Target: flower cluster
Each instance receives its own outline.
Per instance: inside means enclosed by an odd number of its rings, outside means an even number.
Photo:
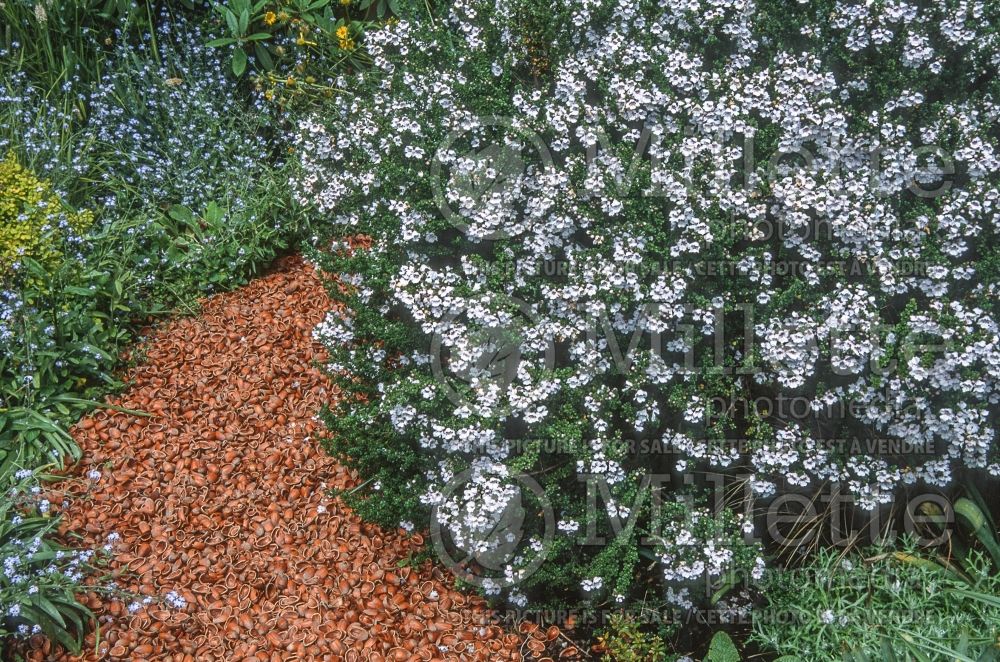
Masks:
[[[81,179],[91,179],[82,195],[90,206],[107,206],[107,217],[135,211],[137,207],[176,204],[196,207],[229,198],[239,206],[252,182],[259,178],[274,152],[274,143],[264,136],[273,120],[266,109],[233,108],[233,99],[238,98],[237,82],[227,75],[222,52],[204,45],[213,35],[183,16],[163,11],[151,31],[133,38],[124,19],[106,43],[113,45],[98,81],[85,81],[75,74],[68,75],[60,90],[61,104],[53,101],[23,72],[14,73],[0,90],[0,149],[13,149],[42,176],[54,178],[59,188],[78,186]]]
[[[757,582],[763,578],[764,560],[753,548],[744,544],[742,528],[748,521],[741,515],[733,515],[728,512],[717,518],[706,508],[695,507],[679,502],[673,502],[664,509],[664,525],[659,534],[661,542],[659,558],[665,581],[670,585],[667,594],[667,602],[683,608],[692,607],[690,586],[701,582],[718,582],[724,578],[749,578]]]
[[[402,504],[416,487],[456,531],[488,525],[506,506],[510,482],[519,472],[541,475],[560,519],[555,546],[563,550],[589,516],[579,486],[592,480],[604,488],[602,522],[642,514],[643,479],[677,469],[751,470],[747,480],[756,499],[840,481],[865,509],[888,502],[903,483],[948,484],[956,466],[1000,474],[995,438],[1000,397],[1000,329],[996,316],[1000,169],[994,127],[998,119],[996,8],[839,0],[831,15],[801,3],[694,0],[666,5],[640,0],[559,0],[544,30],[556,35],[545,73],[519,45],[538,38],[515,20],[521,3],[455,2],[445,26],[388,25],[366,37],[376,70],[360,81],[365,94],[344,94],[299,127],[302,174],[293,184],[298,201],[329,217],[333,235],[366,234],[374,243],[363,259],[334,245],[324,264],[351,277],[341,283],[354,310],[350,319],[328,318],[321,330],[337,369],[378,382],[368,391],[347,377],[340,413],[373,443],[391,443],[410,469],[403,479],[369,461],[381,455],[342,449],[374,472]],[[710,428],[701,421],[709,399],[771,397],[779,392],[808,400],[804,415],[727,416]],[[659,552],[671,588],[701,572],[717,573],[734,560],[726,547],[698,544],[696,556],[674,551],[669,539]],[[862,429],[865,437],[919,440],[935,451],[919,458],[830,451],[824,439]],[[606,585],[627,594],[636,566],[625,561],[608,577],[602,553],[579,552],[570,568],[589,595]],[[632,441],[653,437],[675,453],[673,458],[636,452]],[[750,447],[735,453],[715,451],[727,435],[750,439]],[[473,466],[473,487],[447,490],[456,475]],[[623,555],[632,534],[614,529]],[[556,440],[559,451],[550,453],[537,438]]]
[[[235,206],[241,205],[251,182],[260,177],[273,149],[263,132],[270,120],[265,112],[232,112],[232,101],[236,96],[236,82],[227,76],[221,51],[204,45],[212,36],[182,17],[163,16],[152,33],[137,44],[121,38],[107,65],[107,71],[84,101],[89,113],[82,141],[103,155],[100,176],[107,185],[106,205],[113,207],[129,203],[179,204],[199,209],[210,202],[231,199]]]

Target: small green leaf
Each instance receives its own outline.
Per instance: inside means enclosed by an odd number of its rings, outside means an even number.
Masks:
[[[740,655],[734,643],[729,635],[723,631],[719,631],[712,638],[708,652],[704,662],[740,662]]]
[[[166,214],[172,219],[184,224],[189,224],[193,221],[194,215],[190,209],[181,205],[172,205]]]
[[[238,21],[236,15],[232,11],[227,8],[225,11],[225,19],[232,35],[236,37],[242,33],[239,29]]]
[[[213,47],[219,47],[229,45],[237,42],[237,40],[233,38],[218,38],[207,42],[206,46]]]
[[[247,55],[241,48],[237,48],[234,52],[232,60],[232,72],[238,77],[242,75],[245,72],[247,64]]]
[[[268,71],[273,70],[274,66],[273,60],[266,46],[258,43],[254,45],[254,52],[263,69]]]

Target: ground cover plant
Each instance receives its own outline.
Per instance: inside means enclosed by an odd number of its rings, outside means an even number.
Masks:
[[[328,219],[330,229],[315,258],[338,279],[330,291],[349,305],[317,328],[346,397],[330,405],[331,449],[369,480],[344,498],[382,525],[429,530],[458,577],[511,608],[680,609],[710,608],[736,618],[768,600],[759,583],[769,565],[797,564],[811,550],[856,544],[870,520],[876,543],[914,519],[905,506],[914,495],[948,496],[969,480],[996,494],[998,390],[997,215],[998,5],[990,2],[685,2],[569,0],[552,4],[455,2],[434,23],[400,20],[366,35],[373,68],[298,127],[302,173],[293,183],[299,203]],[[662,632],[680,652],[705,655],[705,631],[668,625]],[[789,515],[811,538],[770,530],[776,516]],[[832,648],[799,652],[834,660]],[[811,509],[832,500],[844,508]]]
[[[871,550],[865,555],[845,555],[823,549],[809,566],[779,573],[764,585],[770,600],[769,610],[786,610],[786,625],[777,625],[777,620],[764,615],[755,621],[756,633],[770,648],[806,659],[837,659],[854,654],[862,659],[986,659],[996,655],[1000,601],[1000,575],[987,557],[975,551],[962,567],[938,563],[903,543],[900,550]]]

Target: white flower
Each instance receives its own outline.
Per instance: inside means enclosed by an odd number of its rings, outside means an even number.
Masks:
[[[175,591],[171,591],[165,595],[165,600],[168,605],[177,609],[183,609],[187,606],[187,602],[180,594]]]
[[[609,490],[598,516],[625,521],[636,507],[629,490],[663,465],[682,472],[750,469],[750,496],[772,497],[787,489],[840,483],[863,509],[890,502],[901,485],[949,486],[958,470],[1000,474],[996,456],[997,406],[1000,402],[1000,330],[995,309],[998,287],[977,270],[981,248],[995,243],[1000,215],[1000,152],[993,130],[999,116],[994,100],[935,82],[932,113],[927,89],[905,88],[896,80],[967,80],[962,63],[998,63],[995,40],[975,10],[951,12],[906,2],[840,2],[796,28],[794,45],[775,33],[753,2],[599,3],[573,0],[544,63],[526,45],[510,4],[456,2],[442,23],[455,38],[447,50],[405,21],[371,31],[366,40],[373,62],[374,94],[335,96],[326,110],[299,124],[292,195],[299,205],[328,219],[332,233],[370,236],[372,270],[340,278],[375,315],[329,311],[314,333],[331,355],[330,370],[376,380],[365,404],[348,412],[390,430],[426,460],[425,471],[398,479],[469,549],[491,546],[476,536],[503,521],[507,507],[522,500],[514,475],[523,470],[565,495],[596,478]],[[725,571],[738,560],[734,541],[754,533],[750,519],[729,521],[718,541],[678,522],[656,549],[664,579],[678,584]],[[906,470],[870,453],[833,451],[820,434],[832,419],[870,439],[903,439],[936,447]],[[570,452],[556,473],[503,435],[516,426],[563,435]],[[756,391],[805,403],[799,415],[776,408],[755,416],[724,413],[711,399],[716,391],[746,398]],[[921,156],[923,146],[944,144],[961,177],[931,204],[901,204],[943,179],[947,168]],[[662,441],[676,457],[654,462],[627,445],[646,435]],[[828,54],[846,51],[876,64],[873,71],[831,69]],[[581,530],[583,497],[558,518],[556,532],[571,537]],[[789,158],[759,159],[749,171],[738,135]],[[721,431],[754,435],[737,449],[708,442]],[[873,83],[881,62],[920,74]],[[704,30],[725,36],[730,53],[704,48]],[[699,372],[717,350],[726,369],[706,380]],[[748,327],[747,343],[720,337],[741,324]],[[472,478],[456,492],[450,482],[468,467]],[[381,345],[382,322],[396,337]],[[545,75],[505,76],[542,67]],[[483,586],[490,595],[502,592],[497,581]],[[557,276],[537,267],[560,262]],[[705,259],[721,273],[703,273]],[[489,100],[469,92],[488,88]]]

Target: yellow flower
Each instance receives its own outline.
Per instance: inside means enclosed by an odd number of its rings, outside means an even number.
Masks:
[[[339,43],[340,50],[353,51],[355,47],[354,41],[351,39],[341,39]]]
[[[352,4],[352,0],[340,0],[340,4],[343,6],[347,6],[351,4]]]
[[[349,35],[349,31],[346,25],[342,25],[337,29],[335,33],[338,39],[343,40],[347,39]]]
[[[277,15],[272,11],[267,11],[264,16],[264,23],[269,26],[273,25],[277,20]]]

